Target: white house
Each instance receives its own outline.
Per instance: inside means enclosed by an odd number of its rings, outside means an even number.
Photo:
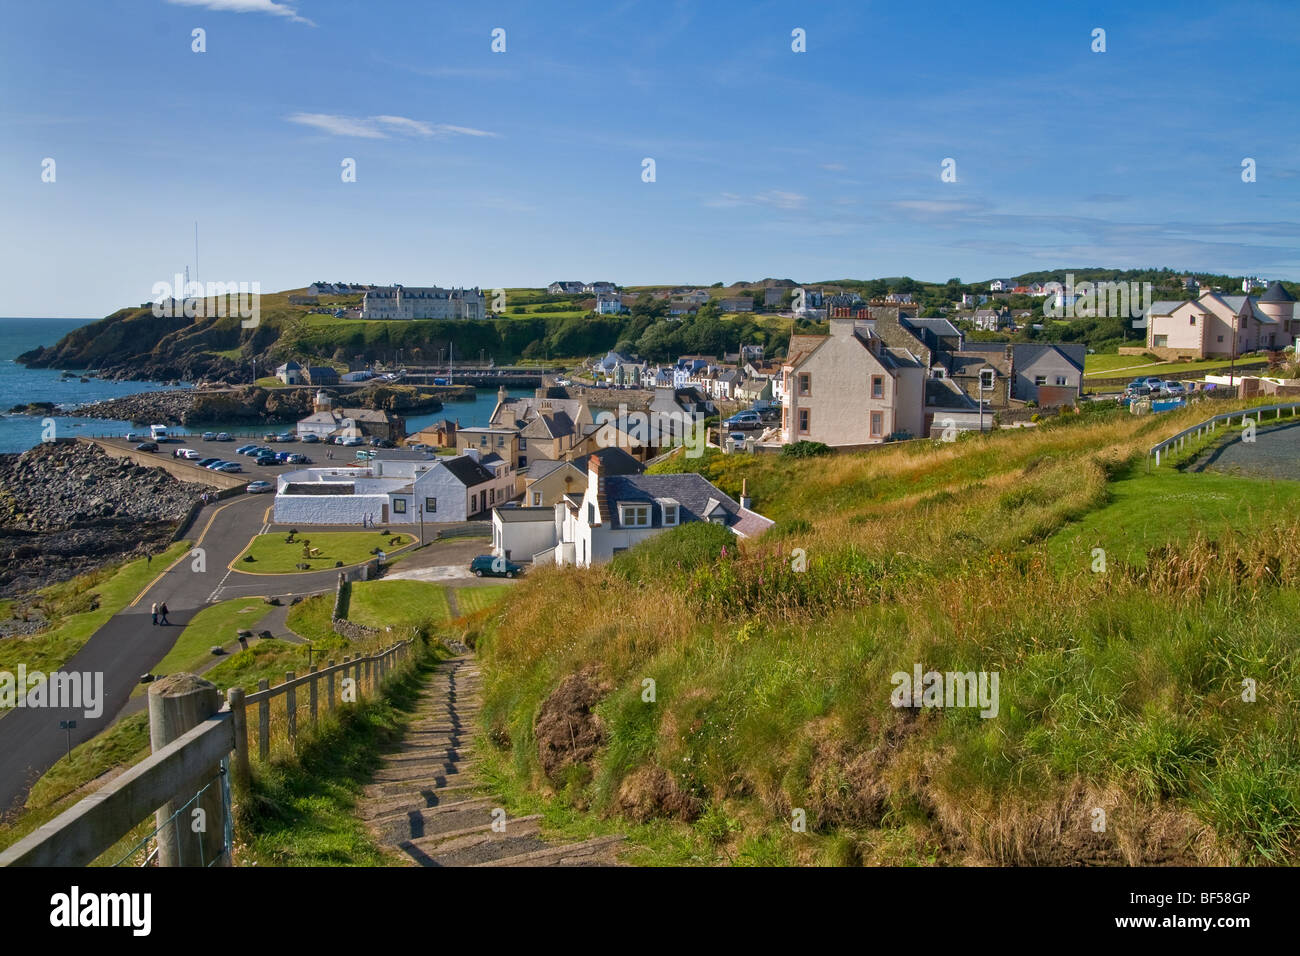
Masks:
[[[602,292],[597,294],[596,301],[596,310],[598,314],[620,314],[626,310],[622,302],[622,297],[618,294],[614,292]]]
[[[555,542],[552,549],[535,554],[535,561],[541,563],[553,558],[556,564],[586,567],[605,561],[636,544],[673,527],[695,521],[707,521],[725,526],[741,539],[759,536],[775,523],[750,509],[746,498],[739,504],[698,474],[638,475],[602,475],[599,455],[589,457],[587,485],[582,496],[567,495],[555,505]]]
[[[438,287],[407,287],[396,285],[389,287],[375,288],[366,292],[363,298],[361,317],[365,319],[393,319],[400,320],[423,319],[484,319],[486,298],[479,289],[446,289]]]
[[[275,375],[281,382],[287,385],[296,385],[303,384],[304,380],[302,366],[295,361],[291,360],[276,368]]]
[[[990,282],[990,292],[1011,292],[1015,285],[1009,280],[1003,280],[1000,279]]]
[[[556,513],[553,507],[499,507],[492,510],[493,541],[492,548],[493,554],[514,562],[531,561],[534,555],[545,552],[554,547],[556,540]]]
[[[278,476],[273,520],[278,524],[321,524],[362,525],[367,518],[378,524],[409,524],[466,521],[513,497],[515,478],[509,464],[493,454],[482,459],[474,449],[454,458],[414,457],[375,459],[363,466],[301,469]]]

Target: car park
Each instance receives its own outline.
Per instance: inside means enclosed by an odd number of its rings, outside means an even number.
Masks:
[[[143,452],[158,452],[158,446],[155,442],[149,441],[139,443],[135,446],[135,450]]]
[[[274,486],[272,483],[262,480],[257,480],[250,483],[246,486],[246,491],[254,494],[267,493],[273,490]]]
[[[469,569],[476,577],[491,576],[513,578],[522,574],[525,568],[504,558],[488,555],[481,555],[474,557],[470,564]]]

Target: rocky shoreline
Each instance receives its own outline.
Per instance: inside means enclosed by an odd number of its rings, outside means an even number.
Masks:
[[[42,444],[20,455],[0,454],[0,598],[16,597],[126,558],[162,551],[171,540],[177,524],[210,486],[179,481],[161,468],[149,468],[107,455],[97,446],[83,442],[62,441]]]

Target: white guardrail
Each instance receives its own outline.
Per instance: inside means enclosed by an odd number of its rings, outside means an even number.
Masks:
[[[1275,420],[1281,418],[1283,410],[1289,410],[1292,418],[1296,417],[1300,402],[1267,405],[1220,414],[1188,428],[1153,446],[1147,451],[1147,467],[1149,472],[1153,456],[1155,464],[1159,468],[1162,452],[1182,447],[1187,438],[1194,436],[1199,437],[1207,430],[1214,431],[1221,422],[1228,423],[1239,418],[1243,427],[1248,420],[1254,420],[1256,424],[1263,424],[1263,415],[1267,412],[1275,412]]]

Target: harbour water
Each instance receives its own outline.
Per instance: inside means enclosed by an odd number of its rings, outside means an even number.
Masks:
[[[188,386],[154,382],[101,380],[77,371],[67,377],[58,369],[30,369],[14,361],[18,355],[36,347],[54,345],[62,336],[94,319],[5,318],[0,316],[0,453],[21,452],[41,442],[45,429],[44,416],[9,414],[8,409],[19,404],[48,401],[63,411],[82,404],[151,391]],[[408,433],[445,417],[466,426],[486,424],[497,402],[496,388],[477,389],[473,401],[448,402],[441,411],[408,417]],[[151,424],[81,417],[57,412],[52,416],[58,437],[75,437],[79,435],[122,435]],[[268,426],[251,426],[246,423],[213,423],[202,426],[202,431],[227,431],[242,434],[263,434]],[[509,389],[511,398],[531,394],[530,389]]]

